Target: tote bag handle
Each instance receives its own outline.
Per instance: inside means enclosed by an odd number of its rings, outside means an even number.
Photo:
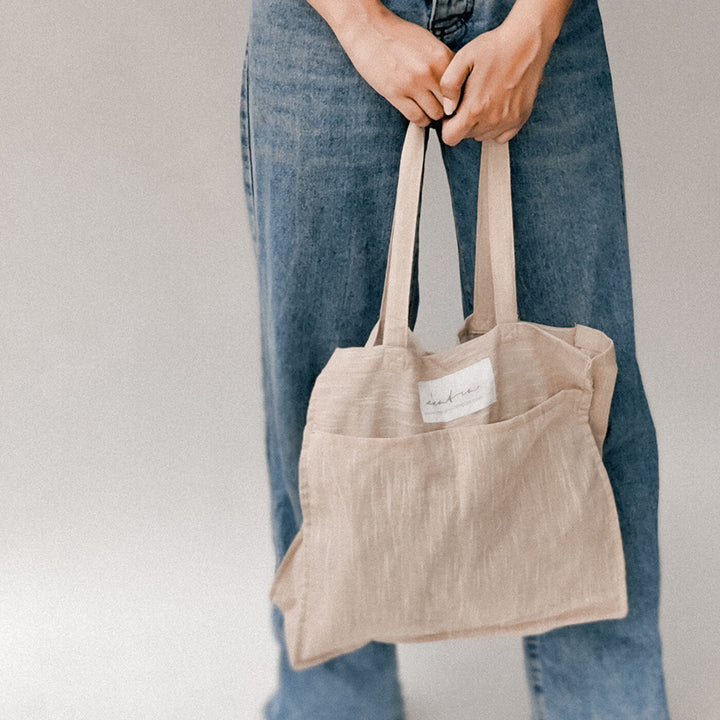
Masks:
[[[472,335],[484,334],[497,324],[518,322],[517,308],[509,153],[508,145],[484,140],[481,150],[481,162],[479,179],[473,314],[466,320],[466,332]],[[422,185],[427,130],[411,122],[406,134],[401,157],[395,206],[382,303],[375,344],[390,346],[407,346],[410,291],[420,195]]]

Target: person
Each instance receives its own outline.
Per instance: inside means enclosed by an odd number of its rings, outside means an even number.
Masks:
[[[570,626],[522,640],[534,720],[661,720],[668,718],[658,625],[659,569],[657,531],[658,463],[655,430],[637,364],[621,158],[610,72],[597,0],[295,0],[263,0],[253,5],[245,54],[240,112],[245,190],[259,280],[266,438],[276,569],[303,521],[298,494],[298,462],[307,404],[314,381],[336,346],[363,346],[379,314],[401,148],[408,121],[436,128],[451,191],[465,316],[471,313],[478,172],[482,139],[510,143],[519,318],[555,326],[590,325],[615,340],[618,374],[603,455],[616,499],[626,558],[629,610],[627,618]],[[273,606],[273,630],[279,646],[279,686],[263,708],[267,720],[400,720],[404,716],[395,645],[376,642],[299,673],[288,665],[281,612]],[[417,314],[417,285],[415,281],[410,323]]]

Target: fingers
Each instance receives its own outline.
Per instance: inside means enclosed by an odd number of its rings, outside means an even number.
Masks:
[[[474,65],[472,57],[461,49],[453,58],[448,65],[440,81],[440,88],[443,98],[443,108],[446,115],[450,116],[455,112],[461,97],[463,86]]]
[[[384,26],[380,43],[375,48],[375,52],[366,59],[372,73],[378,73],[376,89],[399,110],[410,121],[425,127],[435,120],[441,120],[445,115],[442,93],[440,89],[440,78],[454,56],[452,50],[428,30],[416,24],[394,18],[391,25]]]
[[[442,141],[449,146],[454,146],[466,138],[472,138],[478,141],[491,140],[501,143],[507,142],[518,133],[524,122],[499,123],[473,122],[468,113],[463,112],[462,114],[458,113],[454,117],[444,120],[442,127]]]
[[[414,98],[416,103],[419,105],[428,117],[434,120],[439,120],[443,118],[445,114],[443,107],[441,103],[433,92],[428,90],[420,93]]]
[[[398,100],[395,104],[396,108],[410,121],[422,127],[427,127],[433,119],[440,119],[428,115],[425,109],[419,105],[413,98],[407,97]],[[440,117],[443,116],[441,111]]]
[[[412,94],[399,96],[393,100],[392,104],[409,120],[414,123],[424,127],[428,125],[434,120],[441,120],[444,116],[444,111],[440,101],[434,92],[429,89],[421,89],[412,92]]]
[[[444,143],[453,147],[466,137],[481,140],[491,139],[499,142],[506,142],[516,135],[530,116],[546,60],[545,55],[539,54],[534,44],[529,44],[515,33],[508,34],[500,27],[479,36],[460,49],[448,65],[440,81],[441,92],[448,100],[456,103],[455,114],[443,120],[442,137]]]
[[[466,84],[462,100],[455,114],[443,121],[442,138],[444,143],[451,146],[458,144],[463,138],[473,138],[479,141],[491,139],[501,143],[507,142],[518,133],[530,116],[534,95],[528,100],[531,95],[502,97],[495,93],[488,94],[488,87],[494,80],[488,77],[475,78],[472,74]]]
[[[434,120],[442,120],[445,116],[444,99],[439,87],[437,76],[434,78],[429,70],[427,74],[421,81],[416,82],[414,87],[407,88],[410,92],[396,103],[396,107],[411,121],[424,127]]]
[[[453,57],[452,52],[444,45],[437,41],[428,57],[428,64],[424,67],[422,72],[416,80],[409,94],[410,98],[421,109],[425,116],[427,125],[433,120],[441,120],[447,113],[445,107],[446,101],[441,90],[439,79]]]
[[[412,95],[403,99],[402,106],[398,103],[397,107],[410,121],[424,127],[428,125],[434,120],[440,120],[454,113],[460,99],[465,79],[472,69],[472,64],[457,63],[452,74],[448,75],[447,71],[455,60],[451,60],[440,82],[434,80],[434,85],[431,77],[426,79],[427,84],[425,88],[416,90]]]

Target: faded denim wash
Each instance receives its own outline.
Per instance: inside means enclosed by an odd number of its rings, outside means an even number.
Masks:
[[[634,326],[621,159],[611,79],[597,0],[575,0],[552,52],[531,117],[510,145],[513,192],[519,318],[560,327],[581,323],[603,330],[615,341],[619,369],[603,456],[616,497],[626,558],[630,612],[626,619],[572,626],[523,639],[533,720],[663,720],[668,719],[658,630],[659,568],[657,533],[658,463],[655,431],[635,355]],[[363,345],[378,317],[400,156],[407,120],[358,75],[328,25],[305,0],[255,0],[247,43],[240,114],[245,188],[259,277],[266,430],[273,536],[277,567],[302,523],[298,492],[298,460],[307,405],[314,380],[336,346]],[[395,645],[376,643],[304,671],[294,672],[287,661],[281,612],[272,607],[273,628],[280,650],[279,685],[265,707],[266,720],[402,720],[404,716]],[[513,0],[390,0],[385,4],[399,16],[430,29],[453,50],[503,21]],[[471,313],[480,143],[468,138],[455,147],[440,146],[450,183],[458,243],[464,313]],[[418,285],[414,287],[411,321],[416,317]]]

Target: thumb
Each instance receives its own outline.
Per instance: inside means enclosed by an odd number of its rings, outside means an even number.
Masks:
[[[461,50],[456,54],[448,65],[440,81],[440,88],[443,98],[442,103],[446,116],[452,115],[455,111],[459,102],[465,80],[472,70],[473,64],[470,58],[464,55]]]

